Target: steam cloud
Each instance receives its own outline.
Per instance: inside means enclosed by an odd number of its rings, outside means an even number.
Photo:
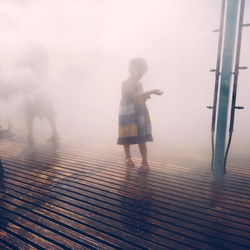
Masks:
[[[1,55],[0,66],[1,85],[7,85],[12,88],[21,87],[26,81],[39,81],[53,99],[57,114],[57,122],[62,139],[66,141],[105,140],[116,143],[121,82],[127,77],[129,60],[136,56],[143,56],[147,61],[149,69],[142,81],[145,90],[157,88],[165,91],[163,97],[149,99],[148,105],[152,121],[155,143],[175,148],[189,148],[210,150],[210,135],[211,113],[205,107],[212,104],[214,81],[214,76],[208,69],[215,68],[218,36],[211,31],[219,26],[220,1],[202,0],[177,1],[163,0],[101,0],[45,0],[7,1],[1,0],[0,5],[0,28],[1,32],[0,51]],[[239,76],[238,104],[247,107],[244,111],[237,111],[234,137],[232,147],[237,150],[250,147],[250,121],[249,117],[250,103],[249,92],[250,88],[249,71],[243,71]],[[49,57],[46,80],[41,80],[41,76],[19,66],[33,46],[40,46],[45,49]],[[9,115],[13,121],[13,126],[21,135],[26,133],[21,110],[22,97],[20,93],[16,93],[9,100],[1,99],[1,112]],[[250,67],[250,51],[246,49],[250,39],[250,31],[245,29],[243,37],[241,64]],[[37,133],[48,131],[48,127],[43,120],[35,124]],[[247,0],[245,19],[249,18],[250,5]]]

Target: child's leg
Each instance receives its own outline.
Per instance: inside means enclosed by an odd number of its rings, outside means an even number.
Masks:
[[[143,168],[147,169],[148,167],[147,152],[147,148],[146,143],[137,144],[139,145],[139,147],[142,159],[142,168]]]
[[[130,149],[130,145],[128,144],[124,144],[126,145],[122,145],[124,146],[125,156],[126,159],[131,158]]]
[[[130,149],[130,145],[128,144],[124,144],[126,145],[122,145],[124,146],[125,158],[125,162],[126,166],[130,167],[134,166],[134,163],[131,158]]]

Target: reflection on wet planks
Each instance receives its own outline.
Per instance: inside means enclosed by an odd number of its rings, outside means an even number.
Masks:
[[[5,172],[1,182],[1,188],[0,201],[1,205],[0,216],[1,223],[0,234],[0,246],[12,249],[40,248],[49,249],[84,249],[88,248],[113,249],[121,248],[126,249],[164,249],[168,248],[181,249],[212,248],[247,249],[250,245],[250,230],[248,221],[250,201],[248,195],[250,174],[246,166],[242,164],[244,175],[241,179],[240,165],[237,170],[228,170],[228,174],[222,183],[214,183],[211,178],[209,170],[209,162],[199,158],[192,168],[192,161],[184,158],[172,157],[166,157],[158,151],[159,157],[152,155],[151,169],[149,173],[144,175],[138,175],[136,169],[123,167],[123,157],[118,147],[77,148],[72,146],[47,144],[39,145],[28,145],[12,142],[5,142],[0,144]]]

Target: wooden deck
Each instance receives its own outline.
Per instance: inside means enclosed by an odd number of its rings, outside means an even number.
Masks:
[[[250,249],[250,157],[230,159],[226,179],[221,183],[214,183],[211,176],[209,167],[210,161],[209,157],[194,155],[190,157],[179,154],[167,155],[157,149],[150,157],[151,171],[146,175],[138,175],[136,169],[123,167],[123,155],[120,147],[90,146],[77,147],[66,145],[41,144],[33,146],[28,146],[22,143],[4,141],[0,145],[0,150],[4,167],[4,176],[1,182],[0,195],[0,249],[236,249]],[[139,164],[138,156],[135,163]]]

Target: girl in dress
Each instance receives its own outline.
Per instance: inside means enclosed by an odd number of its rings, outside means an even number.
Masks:
[[[149,113],[146,105],[146,101],[153,95],[157,95],[159,96],[163,94],[163,92],[157,89],[151,90],[152,91],[143,92],[142,84],[140,81],[147,70],[147,64],[143,58],[135,58],[130,61],[129,66],[129,78],[122,83],[122,96],[120,104],[119,117],[119,133],[118,144],[123,145],[125,153],[125,162],[126,166],[131,167],[135,165],[131,157],[130,150],[130,144],[138,144],[142,159],[140,169],[139,167],[139,172],[146,172],[149,168],[147,157],[147,152],[146,141],[153,141],[151,130],[151,123]]]

